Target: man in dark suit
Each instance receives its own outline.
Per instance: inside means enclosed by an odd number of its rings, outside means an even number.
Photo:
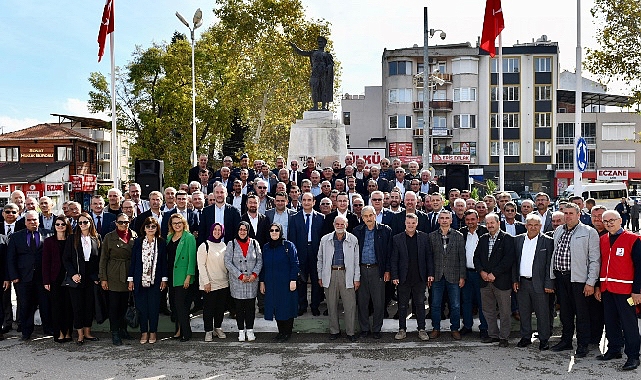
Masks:
[[[299,297],[299,305],[298,312],[299,316],[304,314],[307,310],[308,303],[307,296],[307,286],[308,278],[311,282],[311,304],[312,314],[316,316],[320,315],[319,306],[322,299],[321,287],[318,283],[317,259],[324,219],[323,215],[313,210],[314,202],[314,196],[310,193],[304,193],[301,198],[303,209],[292,216],[289,222],[288,233],[288,240],[292,241],[297,248],[300,272],[300,277],[297,289]]]
[[[0,282],[2,287],[2,291],[6,291],[7,288],[9,288],[9,282],[7,278],[6,255],[8,240],[7,236],[3,234],[0,234]],[[4,320],[4,309],[3,302],[0,302],[0,321]],[[0,340],[3,340],[4,338],[5,329],[0,330]],[[5,331],[8,332],[8,329]]]
[[[93,219],[96,230],[103,240],[106,234],[114,230],[115,228],[116,215],[111,213],[105,212],[105,202],[101,195],[94,195],[91,200],[91,215]]]
[[[266,216],[258,212],[258,204],[259,200],[257,195],[251,193],[247,198],[247,212],[241,216],[241,220],[249,223],[250,225],[249,236],[257,241],[261,247],[269,241],[269,231],[270,223]]]
[[[245,213],[246,211],[247,195],[242,192],[242,182],[236,178],[233,183],[232,191],[228,193],[226,199],[226,203],[231,205],[238,209],[241,215]]]
[[[512,268],[514,264],[515,251],[513,237],[499,229],[500,218],[497,213],[492,212],[486,215],[486,226],[488,233],[480,237],[479,242],[475,251],[474,260],[475,267],[481,276],[481,292],[483,313],[488,323],[488,337],[482,339],[483,344],[499,341],[499,347],[507,347],[510,330],[512,278]],[[497,303],[501,321],[508,321],[508,323],[501,323],[500,331],[497,322]]]
[[[299,170],[299,165],[297,160],[292,160],[290,164],[289,176],[289,180],[290,182],[299,186],[303,178],[302,179],[302,174]]]
[[[315,197],[315,204],[314,209],[318,212],[320,212],[320,203],[323,198],[330,198],[331,194],[332,186],[330,182],[325,180],[321,182],[321,193]]]
[[[0,235],[5,235],[8,243],[9,236],[15,232],[26,228],[23,222],[21,227],[17,220],[19,212],[19,207],[13,203],[8,203],[3,207],[2,220],[0,223]],[[4,311],[4,315],[0,315],[0,319],[2,320],[2,332],[7,332],[11,330],[14,321],[13,317],[12,302],[11,298],[12,294],[11,289],[12,285],[10,281],[8,285],[2,292],[2,302]],[[0,276],[5,278],[5,273],[1,271]],[[17,318],[19,325],[19,319]],[[24,220],[24,218],[19,220]]]
[[[149,195],[149,201],[150,209],[146,211],[134,218],[129,227],[134,231],[140,236],[144,236],[143,225],[145,220],[149,217],[154,217],[162,226],[163,220],[163,211],[162,213],[161,208],[163,201],[163,194],[158,191],[152,191]],[[167,212],[175,211],[175,207],[168,211]],[[161,235],[165,237],[167,235]]]
[[[287,208],[288,195],[284,192],[277,192],[274,197],[275,207],[266,211],[265,215],[270,223],[277,223],[281,224],[283,232],[283,236],[288,236],[289,226],[289,222],[291,218],[297,211]]]
[[[224,242],[226,243],[234,238],[241,220],[239,211],[231,205],[226,203],[227,191],[226,187],[221,184],[214,187],[214,192],[215,204],[203,208],[202,217],[199,224],[199,232],[197,241],[199,245],[207,239],[209,235],[211,226],[217,222],[225,225],[225,231]]]
[[[443,204],[444,204],[443,197],[440,193],[434,193],[426,197],[426,203],[429,198],[429,201],[432,207],[432,211],[427,214],[428,221],[429,225],[426,231],[429,233],[438,229],[439,227],[439,222],[438,218],[441,210],[444,209]]]
[[[504,219],[500,223],[500,230],[505,232],[511,236],[515,236],[526,233],[526,228],[524,223],[520,222],[515,219],[517,208],[516,204],[510,201],[505,204],[503,209],[504,213]]]
[[[329,214],[327,216],[324,221],[323,228],[321,232],[322,236],[323,236],[334,231],[333,222],[334,218],[338,215],[346,216],[348,223],[347,232],[352,233],[354,228],[359,224],[358,218],[355,214],[348,210],[349,204],[349,200],[348,195],[344,192],[340,192],[337,196],[336,201],[337,205],[337,209]]]
[[[46,335],[52,333],[50,304],[42,280],[42,249],[44,241],[51,233],[38,227],[39,223],[38,213],[32,210],[25,213],[26,228],[11,235],[7,249],[7,270],[9,279],[15,284],[19,301],[20,315],[22,331],[22,340],[29,340],[34,329],[34,314],[37,307],[39,307],[43,330]]]
[[[208,166],[208,156],[204,154],[201,154],[198,159],[198,164],[190,169],[188,173],[188,183],[195,181],[199,182],[199,176],[200,170],[207,170],[210,175],[214,172],[213,168]]]
[[[388,180],[384,178],[380,177],[380,167],[375,165],[370,167],[370,176],[371,176],[370,180],[372,180],[376,182],[379,190],[383,192],[388,192],[390,189],[390,184]]]
[[[417,195],[413,192],[408,190],[405,194],[404,201],[405,209],[394,215],[391,227],[394,235],[402,232],[405,228],[405,218],[406,214],[412,213],[416,215],[418,219],[418,230],[427,233],[432,232],[429,228],[428,217],[424,212],[416,209],[417,203]]]
[[[542,227],[541,232],[546,233],[553,230],[552,221],[552,212],[549,208],[550,198],[548,194],[543,192],[538,192],[535,197],[536,211],[542,220]]]
[[[358,315],[361,332],[361,337],[367,337],[372,331],[375,338],[380,340],[385,308],[385,283],[390,281],[390,263],[389,256],[392,250],[392,235],[391,228],[376,222],[375,209],[371,206],[365,206],[360,213],[364,223],[356,227],[353,233],[358,240],[360,262],[360,286],[357,294],[359,311]],[[373,322],[370,326],[368,307],[371,300],[373,307]]]
[[[227,190],[228,193],[232,192],[234,180],[238,178],[231,175],[231,169],[225,166],[223,166],[220,170],[220,176],[214,178],[214,182],[219,182],[223,184]]]
[[[182,190],[176,193],[176,207],[173,209],[163,214],[161,226],[161,236],[167,237],[169,230],[169,222],[171,215],[178,213],[182,215],[186,220],[189,227],[189,231],[197,237],[199,236],[199,222],[197,214],[192,210],[187,208],[187,202],[188,194]],[[207,231],[205,238],[209,235],[209,231]]]
[[[518,235],[514,238],[515,246],[515,264],[513,268],[513,289],[517,294],[520,313],[520,331],[521,339],[517,345],[519,347],[525,347],[531,344],[532,329],[531,314],[533,310],[537,319],[537,329],[540,342],[538,350],[545,350],[549,349],[548,341],[551,334],[550,323],[549,294],[554,293],[554,285],[550,277],[550,266],[554,245],[553,239],[544,235],[541,231],[541,220],[537,212],[526,215],[526,223],[527,233]]]
[[[401,340],[406,338],[406,325],[408,302],[411,296],[416,309],[419,338],[425,341],[430,339],[425,329],[425,306],[424,308],[426,286],[432,285],[434,270],[434,262],[428,239],[428,235],[418,230],[418,219],[415,214],[411,213],[405,215],[406,223],[405,232],[393,236],[392,252],[390,258],[390,273],[393,284],[397,286],[399,311],[399,330],[394,339]]]

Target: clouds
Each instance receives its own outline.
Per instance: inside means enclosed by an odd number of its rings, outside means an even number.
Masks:
[[[26,128],[39,124],[44,122],[44,121],[31,118],[26,118],[20,119],[8,117],[9,116],[0,115],[0,127],[3,133],[7,133]]]
[[[86,101],[74,98],[67,98],[63,106],[64,110],[64,114],[83,117],[87,117],[101,119],[106,121],[112,119],[108,114],[104,112],[96,113],[91,113],[88,108],[88,102]]]

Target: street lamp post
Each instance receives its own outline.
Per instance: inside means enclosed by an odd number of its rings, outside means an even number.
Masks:
[[[424,42],[423,55],[424,59],[423,78],[424,82],[423,87],[423,119],[424,123],[423,130],[423,146],[422,159],[423,169],[428,169],[431,159],[431,152],[432,148],[429,136],[430,132],[430,116],[429,112],[430,92],[429,82],[430,78],[429,62],[428,39],[433,36],[438,31],[442,32],[439,35],[441,39],[446,39],[446,33],[439,29],[428,29],[428,14],[427,7],[424,7]]]
[[[197,156],[196,133],[196,126],[195,103],[196,94],[195,85],[195,57],[194,53],[195,49],[195,37],[194,33],[196,29],[202,25],[202,12],[200,8],[198,8],[195,13],[193,19],[193,29],[187,21],[179,12],[175,12],[177,17],[189,30],[191,35],[191,54],[192,88],[192,144],[193,148],[192,155],[192,164],[196,167],[198,158]]]

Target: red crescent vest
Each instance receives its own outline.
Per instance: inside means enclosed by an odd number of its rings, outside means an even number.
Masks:
[[[617,294],[631,294],[634,277],[634,266],[631,254],[633,245],[639,237],[631,232],[624,230],[611,247],[609,233],[600,237],[600,245],[602,257],[600,275],[600,285],[601,291],[607,291]]]

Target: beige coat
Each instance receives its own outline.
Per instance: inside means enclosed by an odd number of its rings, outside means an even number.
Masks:
[[[205,285],[211,284],[211,290],[213,291],[229,287],[228,272],[224,261],[226,249],[226,245],[222,242],[216,243],[209,241],[205,241],[198,247],[197,254],[197,262],[199,274],[199,286],[200,290],[204,290]]]

